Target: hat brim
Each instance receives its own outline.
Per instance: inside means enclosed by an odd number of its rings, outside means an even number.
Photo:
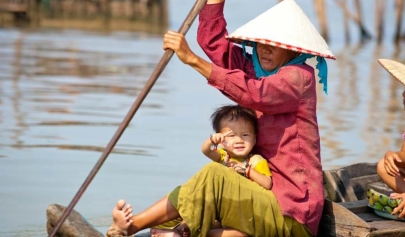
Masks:
[[[297,52],[318,56],[325,58],[336,59],[324,39],[298,4],[293,0],[283,0],[237,29],[227,37],[227,38],[235,43],[239,43],[245,40],[273,46]]]
[[[401,83],[404,85],[405,85],[405,65],[396,61],[388,59],[378,59],[378,61],[382,67],[388,71],[391,75]]]
[[[295,52],[309,54],[322,57],[336,60],[336,56],[328,54],[324,54],[310,50],[305,49],[301,47],[297,47],[292,45],[285,44],[278,42],[266,39],[262,39],[245,37],[238,37],[240,38],[233,37],[229,37],[229,36],[225,38],[227,38],[231,41],[238,44],[242,44],[243,41],[250,41],[254,42],[273,46],[293,51]],[[247,45],[251,46],[250,44]]]

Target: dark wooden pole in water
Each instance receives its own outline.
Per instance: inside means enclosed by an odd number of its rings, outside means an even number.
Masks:
[[[324,41],[329,41],[329,36],[327,26],[326,16],[326,12],[325,1],[323,0],[314,0],[315,7],[318,18],[319,24],[320,24],[321,32],[322,37],[326,40]]]
[[[375,16],[376,23],[377,41],[379,45],[382,41],[384,30],[383,25],[384,21],[385,7],[386,3],[385,0],[377,0],[375,3],[375,10],[376,18]]]
[[[404,5],[404,1],[402,0],[397,0],[396,3],[395,15],[396,21],[396,28],[394,40],[397,44],[399,43],[401,35],[402,20],[402,16]]]
[[[359,26],[361,38],[362,42],[363,41],[371,38],[371,36],[365,29],[363,21],[361,5],[360,0],[355,0],[354,3],[355,3],[355,7],[357,12],[357,14],[359,21]]]
[[[86,189],[110,153],[121,136],[145,98],[175,52],[171,50],[166,50],[143,88],[135,101],[121,123],[117,130],[104,150],[101,156],[76,194],[69,205],[65,210],[54,228],[49,236],[49,237],[53,237],[57,232],[83,194]],[[206,2],[206,0],[197,0],[184,21],[180,28],[178,32],[185,35],[191,26],[196,17]]]
[[[352,19],[355,23],[356,22],[359,27],[362,41],[363,40],[372,38],[371,37],[371,36],[367,30],[366,30],[362,20],[361,14],[360,3],[358,0],[355,0],[355,5],[357,10],[357,14],[355,15],[350,11],[345,1],[346,0],[335,0],[337,3],[343,10],[345,17]]]
[[[345,43],[348,44],[350,43],[351,35],[350,33],[349,22],[348,18],[344,16],[343,19],[344,28],[345,34]],[[346,5],[346,0],[344,0],[344,5]]]

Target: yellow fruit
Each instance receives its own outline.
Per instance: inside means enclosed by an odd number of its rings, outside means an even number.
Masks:
[[[392,208],[389,206],[384,206],[383,208],[383,212],[390,213],[392,213]]]
[[[384,207],[381,203],[377,202],[375,202],[373,206],[373,208],[377,210],[382,211]]]
[[[377,193],[372,193],[372,196],[374,203],[379,201],[379,195],[375,194]]]
[[[369,197],[368,200],[370,206],[372,207],[374,204],[374,199],[371,197]]]
[[[388,201],[390,198],[386,195],[380,194],[378,202],[379,201],[383,206],[387,206],[388,205]]]
[[[376,191],[376,190],[370,188],[370,190],[369,188],[372,198],[373,196],[374,202],[378,202],[380,198],[381,194],[382,195],[386,197],[388,197],[387,195]],[[384,202],[385,202],[385,200],[381,200]],[[385,199],[384,197],[383,199]]]
[[[398,205],[397,200],[390,198],[388,200],[388,206],[392,207],[393,208],[397,207]]]

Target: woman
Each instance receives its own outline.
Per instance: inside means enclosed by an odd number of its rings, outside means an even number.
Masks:
[[[267,159],[273,176],[273,184],[272,191],[266,190],[232,171],[216,164],[209,164],[187,182],[143,212],[134,216],[130,212],[131,208],[124,207],[123,201],[113,209],[114,222],[112,229],[128,229],[129,234],[135,233],[141,229],[157,225],[180,216],[190,226],[191,236],[208,236],[215,220],[219,220],[223,226],[240,231],[250,236],[316,236],[323,208],[324,196],[320,155],[320,141],[316,113],[316,85],[314,69],[305,63],[306,59],[317,56],[319,74],[326,93],[327,86],[326,82],[327,69],[324,57],[335,58],[323,39],[298,5],[292,0],[285,0],[260,15],[228,36],[223,12],[224,0],[208,0],[199,17],[198,42],[213,63],[208,62],[193,53],[182,35],[172,31],[165,33],[163,49],[173,49],[182,62],[192,67],[204,76],[210,84],[236,103],[256,111],[259,126],[255,151]],[[245,46],[253,46],[252,55],[246,52]],[[242,47],[233,44],[238,42]]]
[[[377,172],[381,178],[395,193],[390,194],[390,197],[394,199],[400,199],[405,200],[405,131],[402,135],[403,143],[400,151],[387,151],[382,159],[378,162],[377,167]],[[385,59],[379,59],[379,63],[396,79],[404,85],[405,85],[405,65],[391,60]],[[399,213],[398,217],[401,218],[405,217],[405,203],[403,200],[400,205],[395,208],[392,213],[394,215]],[[403,98],[404,110],[405,108],[405,90],[402,95],[404,99]]]

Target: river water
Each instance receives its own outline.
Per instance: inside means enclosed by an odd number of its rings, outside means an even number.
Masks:
[[[0,36],[0,236],[45,236],[46,208],[51,203],[68,205],[97,161],[162,55],[162,35],[134,32],[99,32],[70,29],[35,29],[1,28]],[[215,89],[209,86],[199,74],[173,57],[145,100],[121,138],[75,208],[104,233],[110,221],[110,212],[117,199],[124,198],[133,204],[135,212],[142,210],[183,182],[209,161],[200,152],[200,144],[211,132],[209,117],[213,109],[231,102]],[[359,162],[376,162],[389,149],[400,149],[404,117],[401,94],[404,88],[389,76],[377,62],[377,58],[387,58],[405,62],[404,42],[396,46],[392,42],[394,31],[393,14],[388,14],[385,24],[385,39],[380,46],[373,41],[359,44],[358,29],[351,25],[352,43],[344,44],[342,13],[332,1],[327,1],[331,49],[339,60],[328,60],[329,70],[329,92],[326,96],[318,86],[318,118],[320,127],[323,169],[331,169]],[[245,6],[246,1],[232,0],[227,4],[225,13],[228,20],[228,28],[231,32],[277,1],[259,1]],[[169,24],[171,29],[178,29],[194,1],[170,0],[169,5]],[[364,6],[366,26],[373,33],[373,4],[367,2]],[[190,47],[203,56],[196,42],[196,21],[187,35]],[[299,4],[317,26],[313,6],[304,0],[298,0]],[[394,1],[388,1],[387,11],[392,12]]]

